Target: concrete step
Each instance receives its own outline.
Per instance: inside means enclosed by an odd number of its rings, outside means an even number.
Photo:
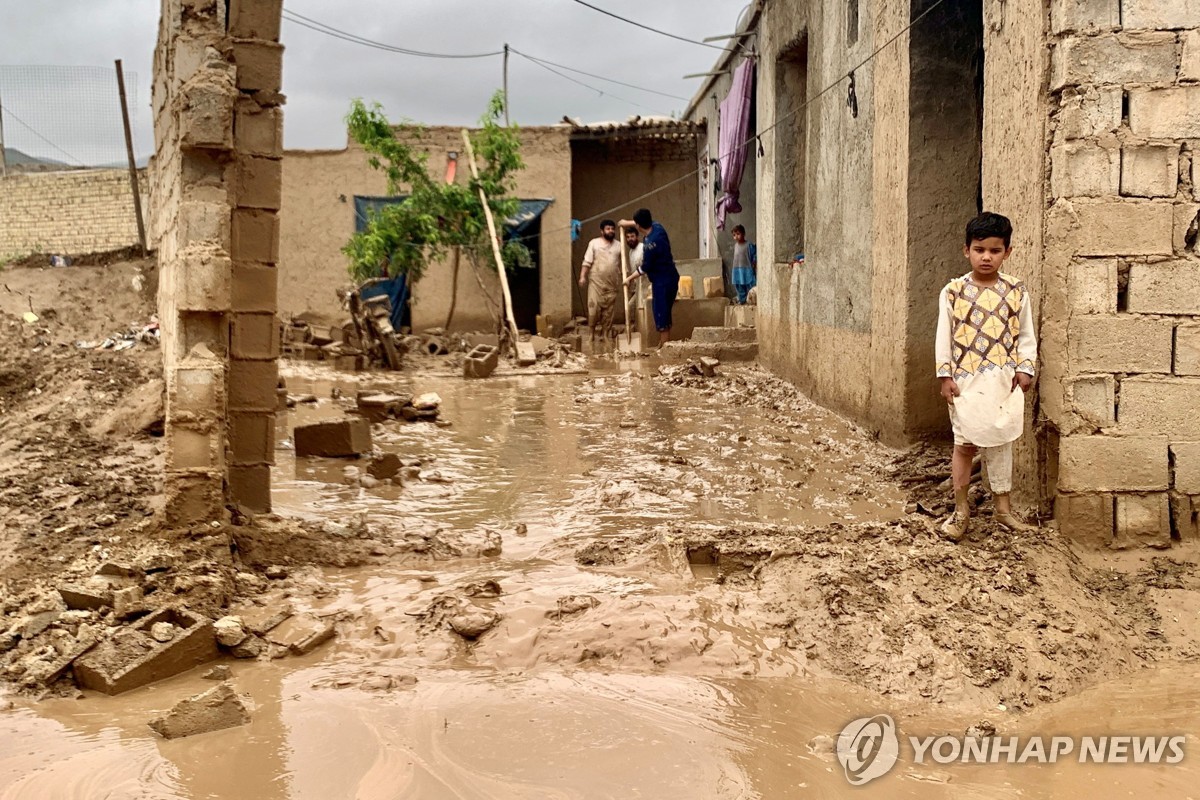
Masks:
[[[691,340],[695,342],[718,343],[755,343],[757,339],[755,328],[730,327],[697,327],[692,330]]]
[[[757,306],[747,305],[730,305],[725,308],[725,317],[724,324],[728,327],[754,327],[756,323],[756,312]]]
[[[668,342],[659,349],[658,355],[667,361],[683,361],[694,360],[704,356],[713,357],[724,363],[731,362],[745,362],[757,360],[758,348],[757,343],[724,343],[681,340]]]

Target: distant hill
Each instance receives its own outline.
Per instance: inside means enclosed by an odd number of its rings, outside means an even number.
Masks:
[[[6,164],[10,171],[23,172],[34,172],[51,171],[81,168],[74,165],[48,158],[31,156],[16,148],[4,147]],[[86,168],[101,169],[122,169],[127,167],[127,161],[122,161],[103,164],[92,165]],[[146,167],[150,156],[141,156],[136,161],[136,165],[140,168]]]

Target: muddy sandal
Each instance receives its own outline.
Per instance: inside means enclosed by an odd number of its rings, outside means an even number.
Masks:
[[[1011,532],[1019,533],[1026,532],[1032,532],[1038,530],[1038,526],[1025,523],[1013,514],[997,513],[993,513],[993,520],[1001,527]]]
[[[969,514],[961,512],[955,512],[942,523],[940,530],[942,537],[952,542],[959,542],[965,535],[967,531],[969,522]]]

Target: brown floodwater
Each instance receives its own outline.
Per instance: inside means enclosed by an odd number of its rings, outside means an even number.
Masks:
[[[251,724],[171,742],[155,736],[145,722],[181,699],[211,686],[199,670],[113,698],[88,693],[80,700],[15,701],[0,717],[0,798],[582,798],[738,798],[841,797],[852,791],[835,759],[810,746],[816,736],[835,736],[850,719],[890,712],[902,734],[957,733],[981,719],[936,708],[901,708],[858,688],[805,674],[770,633],[731,626],[710,569],[697,565],[694,577],[646,568],[607,569],[579,566],[572,555],[581,544],[674,522],[722,525],[892,519],[901,513],[902,495],[863,463],[881,463],[888,455],[835,415],[805,406],[784,427],[762,415],[650,380],[643,362],[589,376],[507,378],[467,383],[445,377],[396,382],[396,389],[439,392],[448,426],[391,424],[376,427],[375,444],[421,463],[443,479],[367,489],[343,483],[344,462],[294,458],[287,444],[291,425],[342,413],[330,389],[354,396],[356,380],[304,369],[307,380],[289,380],[293,392],[312,392],[321,402],[297,406],[280,431],[275,503],[281,513],[342,521],[359,513],[371,524],[498,530],[505,540],[498,558],[326,571],[323,595],[308,602],[311,610],[340,618],[338,639],[309,656],[266,662],[230,661],[235,686],[253,708]],[[854,791],[872,797],[1193,796],[1200,762],[1190,756],[1180,765],[916,765],[902,747],[900,764],[888,775]],[[1139,674],[1019,716],[997,708],[986,715],[1004,735],[1192,734],[1200,723],[1200,671],[1187,664]],[[490,602],[504,622],[474,646],[419,635],[411,616],[446,588],[486,579],[499,581],[504,593]],[[562,596],[575,594],[604,598],[583,627],[546,628],[545,618]],[[579,647],[601,641],[622,649],[625,659],[580,666]]]

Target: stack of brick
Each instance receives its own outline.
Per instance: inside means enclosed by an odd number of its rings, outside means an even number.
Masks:
[[[151,183],[151,232],[160,261],[159,305],[167,386],[167,496],[169,518],[179,523],[215,518],[228,502],[256,511],[269,510],[279,328],[274,322],[279,196],[281,46],[277,43],[281,3],[277,1],[163,0],[153,90],[157,149]]]
[[[1191,0],[1054,0],[1051,19],[1055,42],[1052,57],[1053,127],[1050,184],[1053,200],[1046,217],[1047,303],[1043,359],[1060,363],[1060,383],[1043,390],[1044,409],[1060,433],[1056,510],[1061,529],[1072,538],[1101,546],[1169,546],[1174,538],[1196,537],[1200,492],[1200,266],[1196,245],[1200,206],[1192,142],[1200,138],[1200,28]]]

